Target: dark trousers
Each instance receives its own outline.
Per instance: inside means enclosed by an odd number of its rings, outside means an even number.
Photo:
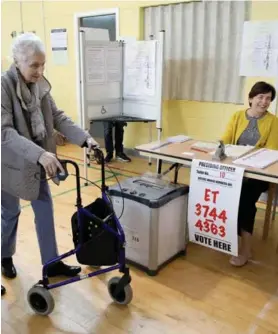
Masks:
[[[240,198],[238,216],[238,235],[241,235],[241,229],[252,234],[254,226],[256,213],[257,211],[256,204],[258,200],[262,193],[267,191],[269,187],[269,183],[263,181],[252,179],[244,178],[243,181],[241,193]]]
[[[123,122],[110,122],[106,121],[108,122],[103,122],[104,126],[105,146],[107,154],[113,154],[114,149],[113,140],[113,127],[115,127],[115,148],[116,154],[124,152],[123,151],[123,145],[124,129],[125,123]]]

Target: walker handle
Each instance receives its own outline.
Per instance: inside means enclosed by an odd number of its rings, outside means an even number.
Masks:
[[[67,168],[67,164],[71,164],[75,169],[76,183],[77,196],[76,205],[78,208],[82,206],[81,194],[80,179],[80,172],[79,167],[77,163],[71,160],[59,160],[59,161],[64,169],[65,171],[65,173],[61,173],[61,171],[59,171],[57,172],[57,176],[59,179],[60,180],[64,180],[67,178],[68,174]]]

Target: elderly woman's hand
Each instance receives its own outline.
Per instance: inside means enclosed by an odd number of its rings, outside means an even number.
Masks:
[[[91,137],[89,137],[86,141],[88,149],[89,152],[95,148],[99,148],[101,146]]]
[[[62,166],[56,157],[55,154],[48,152],[44,152],[40,157],[38,161],[44,168],[49,177],[53,177],[56,176],[57,172],[57,168],[58,169],[63,173],[64,173],[64,170]]]

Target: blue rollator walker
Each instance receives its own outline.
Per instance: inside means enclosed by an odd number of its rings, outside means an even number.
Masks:
[[[81,199],[79,166],[73,161],[65,160],[60,161],[65,171],[65,174],[57,174],[58,180],[64,180],[68,177],[67,165],[71,164],[75,169],[77,196],[76,205],[78,210],[73,215],[71,220],[74,249],[53,259],[44,265],[42,271],[42,279],[29,290],[28,295],[28,303],[35,313],[46,316],[50,314],[54,308],[54,299],[50,291],[52,289],[115,270],[123,274],[122,277],[114,277],[109,280],[108,285],[108,291],[113,301],[119,304],[125,305],[131,302],[133,296],[132,289],[130,285],[131,279],[129,269],[126,265],[125,250],[125,235],[118,219],[115,214],[110,200],[106,193],[108,188],[105,184],[105,174],[104,157],[101,149],[95,149],[94,154],[96,159],[101,165],[101,198],[97,198],[94,202],[83,208]],[[81,264],[97,267],[100,266],[109,266],[84,275],[77,276],[57,283],[50,284],[47,274],[47,268],[51,264],[59,261],[76,253],[77,261]]]

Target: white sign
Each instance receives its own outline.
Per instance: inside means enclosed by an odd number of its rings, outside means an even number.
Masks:
[[[238,245],[237,224],[239,201],[242,184],[244,169],[240,167],[223,164],[212,161],[193,160],[191,171],[188,213],[189,239],[193,242],[222,252],[237,256],[238,254]]]
[[[275,77],[278,73],[278,21],[246,21],[244,25],[240,66],[240,75],[245,76],[252,76]]]
[[[121,48],[101,47],[95,47],[91,46],[86,48],[86,75],[88,84],[95,84],[111,82],[121,82],[122,78],[122,57]]]
[[[124,47],[125,48],[124,61],[125,59],[124,78],[124,96],[155,96],[155,78],[156,46],[155,41],[140,41],[138,42],[134,42],[126,43]]]
[[[67,35],[67,31],[64,27],[60,29],[52,29],[51,32],[51,41],[52,57],[55,65],[66,65],[68,62],[68,56]]]
[[[120,48],[107,48],[106,51],[106,60],[107,80],[109,82],[118,82],[122,81],[122,52]]]
[[[86,68],[87,82],[90,83],[101,83],[105,82],[106,77],[105,74],[105,49],[103,48],[88,47],[87,49],[86,47]]]
[[[60,28],[62,29],[52,29],[51,32],[51,44],[52,50],[59,49],[63,49],[67,48],[67,30],[64,28]]]

